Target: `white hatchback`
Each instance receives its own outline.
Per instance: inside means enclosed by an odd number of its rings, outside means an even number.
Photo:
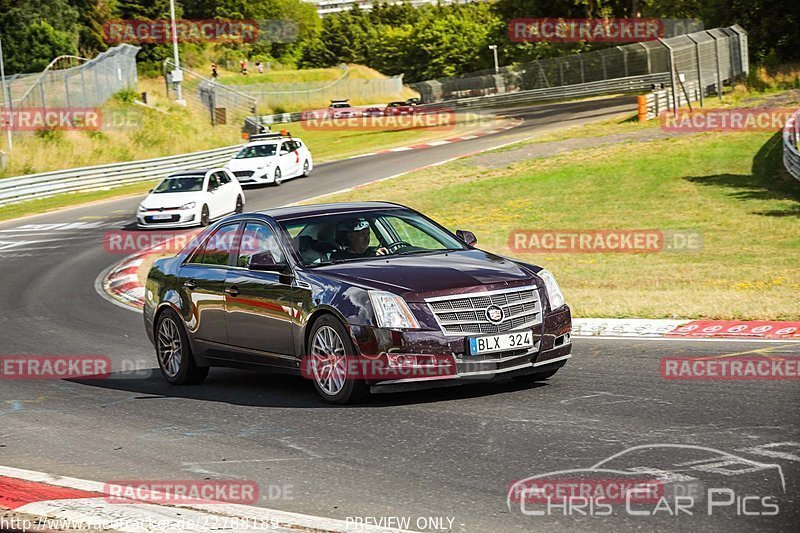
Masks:
[[[233,213],[241,213],[244,207],[245,199],[244,193],[237,179],[226,169],[189,170],[173,173],[163,180],[141,203],[137,212],[137,226],[141,228],[206,226],[212,221]]]
[[[313,168],[313,161],[310,150],[301,139],[291,137],[288,133],[282,134],[275,133],[252,135],[248,144],[239,151],[225,166],[237,179],[242,185],[269,184],[279,185],[283,181],[296,177],[307,176]]]

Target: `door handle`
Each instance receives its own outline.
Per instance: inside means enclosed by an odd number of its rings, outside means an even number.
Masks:
[[[197,287],[197,283],[193,279],[189,279],[184,282],[183,286],[188,289],[191,290],[195,289]]]
[[[233,297],[239,296],[240,292],[240,291],[236,285],[226,288],[224,292],[229,295]]]

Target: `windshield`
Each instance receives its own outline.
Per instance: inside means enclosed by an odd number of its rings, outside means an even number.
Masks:
[[[197,192],[203,190],[204,176],[202,175],[196,175],[194,176],[184,176],[170,177],[161,182],[153,191],[154,194],[167,193]]]
[[[280,223],[291,239],[292,245],[306,266],[314,266],[349,261],[366,260],[416,254],[426,254],[468,249],[462,242],[434,223],[417,213],[401,209],[381,211],[369,211],[286,220]]]
[[[332,103],[330,107],[333,108],[348,108],[352,106],[348,103]]]
[[[276,153],[277,144],[264,144],[260,145],[248,146],[242,149],[235,157],[235,159],[244,159],[253,158],[274,156]]]

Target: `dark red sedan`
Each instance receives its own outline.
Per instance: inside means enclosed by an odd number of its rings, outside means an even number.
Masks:
[[[542,268],[476,249],[476,237],[466,230],[453,233],[414,210],[393,203],[369,202],[288,207],[228,217],[208,228],[177,256],[154,263],[146,285],[144,316],[146,331],[155,347],[160,370],[169,383],[184,384],[203,382],[211,366],[267,367],[308,377],[325,400],[334,403],[354,402],[368,392],[427,387],[509,377],[537,380],[549,378],[571,357],[571,316],[554,276]]]

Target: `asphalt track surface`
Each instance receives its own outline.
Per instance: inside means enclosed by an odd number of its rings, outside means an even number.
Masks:
[[[123,257],[106,253],[101,242],[104,232],[129,226],[139,198],[126,198],[0,224],[0,354],[108,355],[117,369],[144,368],[139,373],[116,373],[106,380],[0,381],[0,464],[90,480],[235,478],[256,481],[266,495],[270,486],[291,497],[261,499],[260,506],[329,517],[409,517],[414,530],[420,517],[450,517],[455,531],[649,530],[790,531],[800,525],[800,422],[797,381],[667,381],[660,377],[659,364],[663,356],[720,356],[756,350],[755,355],[800,355],[800,344],[779,343],[574,339],[573,357],[559,374],[545,383],[497,382],[411,393],[373,396],[365,405],[333,407],[320,402],[311,384],[303,379],[215,368],[202,386],[169,387],[155,370],[154,352],[145,335],[140,315],[107,302],[93,288],[97,275]],[[524,119],[522,126],[497,134],[459,143],[318,165],[311,177],[247,191],[248,211],[281,205],[399,173],[529,136],[532,132],[579,124],[635,110],[632,97],[546,105],[508,113]],[[554,508],[543,516],[530,516],[506,500],[510,484],[526,477],[562,470],[588,468],[640,444],[656,446],[629,451],[607,463],[606,467],[689,481],[700,487],[691,514],[672,515],[662,507],[655,517],[628,514],[623,503],[614,507],[612,516]],[[732,490],[714,495],[733,502],[707,510],[708,489]],[[744,516],[745,512],[774,512],[773,501],[779,508],[776,516]]]

